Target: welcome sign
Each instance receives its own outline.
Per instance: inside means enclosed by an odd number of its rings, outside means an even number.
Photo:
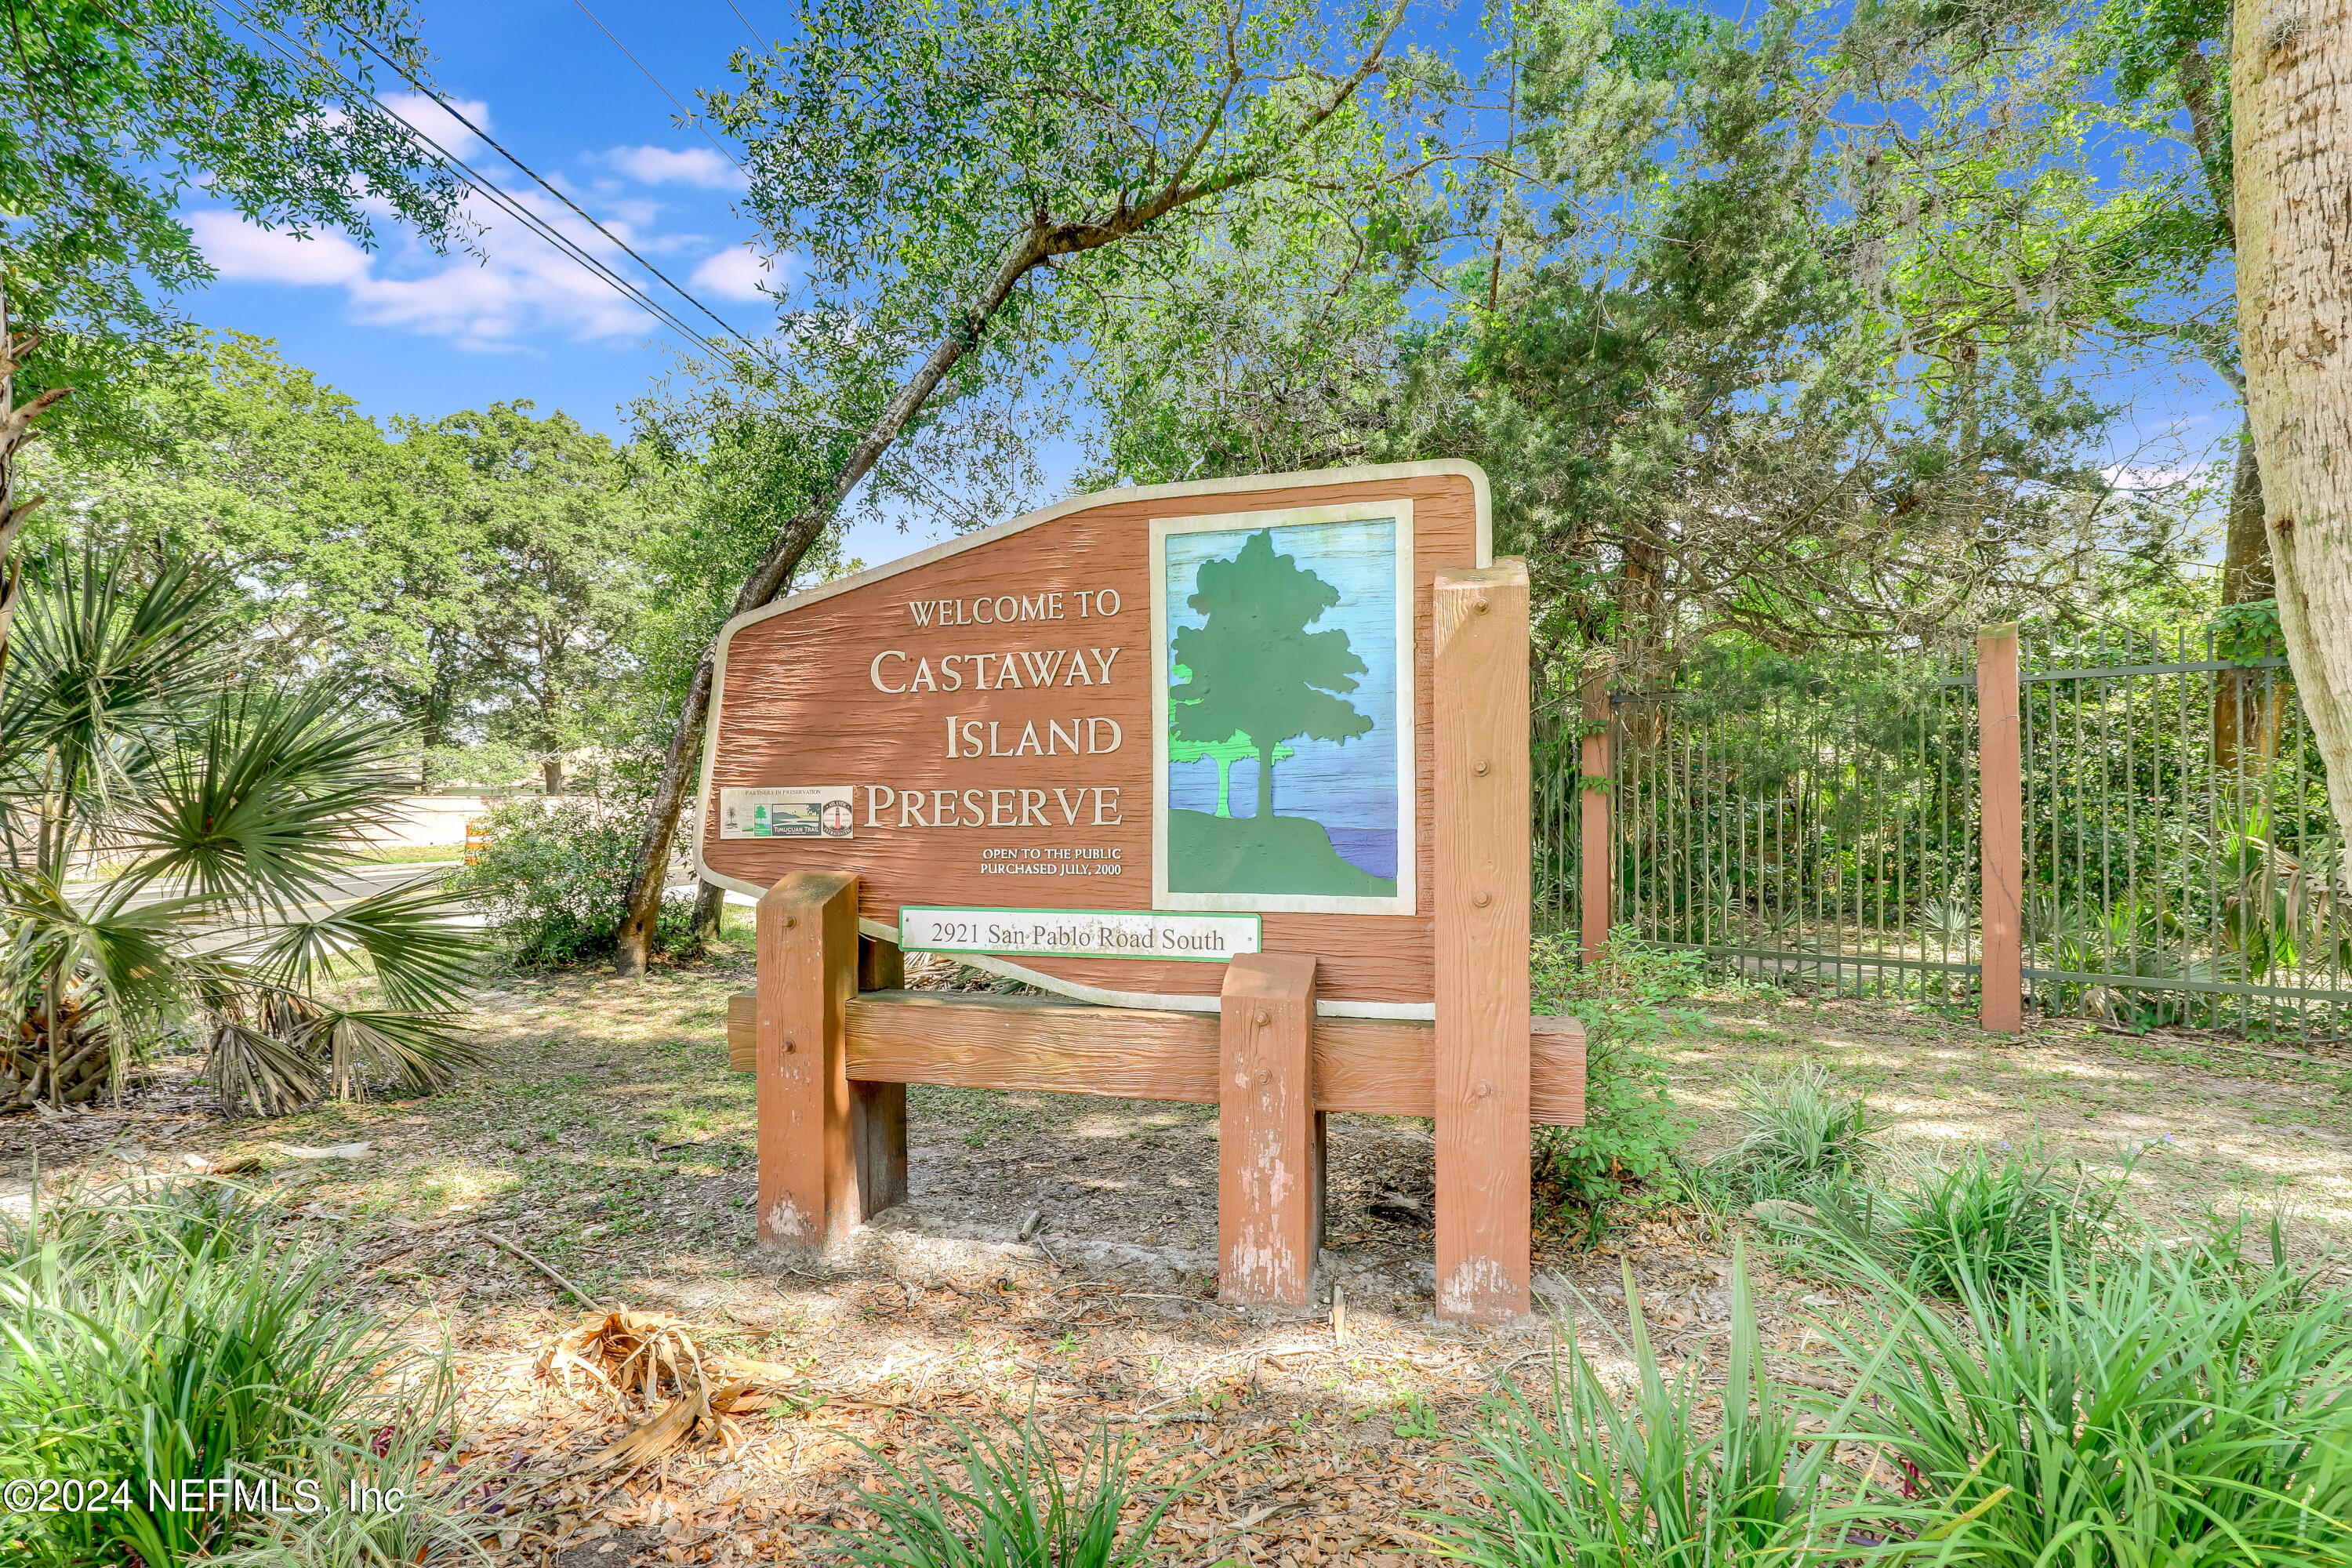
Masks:
[[[1428,1018],[1433,1007],[1431,593],[1437,572],[1491,563],[1485,477],[1469,464],[1431,463],[1203,482],[1085,496],[802,594],[731,621],[722,633],[702,784],[698,870],[715,882],[757,896],[791,870],[853,871],[860,879],[860,929],[1099,1002],[1214,1009],[1218,984],[1203,963],[1246,952],[1313,954],[1325,1014]]]

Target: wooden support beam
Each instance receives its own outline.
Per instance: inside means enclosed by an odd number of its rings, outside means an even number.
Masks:
[[[805,871],[788,874],[757,905],[756,1099],[759,1166],[758,1238],[762,1244],[797,1249],[827,1250],[842,1243],[863,1215],[858,1195],[859,1161],[843,1031],[845,1010],[856,985],[857,879],[841,873]]]
[[[1119,1010],[1044,998],[901,991],[862,994],[850,1000],[845,1016],[846,1053],[851,1079],[1216,1104],[1218,1015],[1162,1010]],[[1318,1016],[1312,1036],[1317,1111],[1430,1118],[1434,1105],[1434,1026],[1430,1023]],[[1579,1127],[1584,1121],[1585,1032],[1572,1017],[1530,1017],[1530,1124]],[[752,1070],[754,997],[746,993],[730,998],[728,1029],[731,1068]]]
[[[1580,960],[1588,966],[1596,963],[1608,938],[1612,920],[1612,873],[1614,855],[1610,829],[1612,797],[1606,789],[1594,787],[1592,781],[1606,781],[1611,777],[1612,711],[1607,673],[1590,677],[1581,687],[1582,716],[1587,731],[1580,740],[1578,792],[1580,864]]]
[[[853,1070],[849,1073],[856,1145],[860,1159],[859,1185],[861,1214],[865,1219],[904,1202],[908,1194],[906,1085],[863,1079]],[[859,993],[900,989],[904,984],[903,957],[896,941],[859,934],[856,986]]]
[[[1451,1321],[1496,1321],[1528,1312],[1531,1275],[1529,949],[1530,930],[1528,581],[1524,562],[1499,561],[1491,569],[1440,572],[1433,587],[1434,657],[1436,1314]]]
[[[2014,624],[1984,627],[1978,638],[1979,767],[1980,788],[1980,1026],[1988,1031],[2016,1032],[2022,1025],[2021,929],[2022,875],[2021,739],[2018,634]]]
[[[1219,1029],[1219,1299],[1231,1303],[1307,1307],[1317,1260],[1316,1213],[1320,1186],[1312,1089],[1313,958],[1291,953],[1235,956],[1225,967]]]

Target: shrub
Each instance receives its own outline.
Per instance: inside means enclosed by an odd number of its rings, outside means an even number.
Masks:
[[[2352,1299],[2335,1291],[2286,1319],[2279,1301],[2307,1285],[2280,1268],[2247,1280],[2147,1246],[2090,1264],[2061,1247],[2051,1249],[2038,1289],[2004,1291],[1971,1259],[1956,1276],[1958,1311],[1936,1306],[1863,1257],[1854,1265],[1876,1295],[1859,1329],[1826,1330],[1848,1370],[1872,1390],[1853,1442],[1886,1444],[1921,1498],[1969,1521],[1952,1537],[1963,1561],[2006,1568],[2064,1562],[2070,1568],[2347,1563],[2352,1531]]]
[[[0,1469],[12,1477],[101,1478],[122,1488],[104,1510],[6,1514],[9,1561],[60,1565],[138,1563],[161,1568],[263,1543],[272,1531],[265,1513],[150,1509],[149,1487],[221,1479],[277,1486],[280,1503],[296,1505],[299,1480],[316,1479],[327,1511],[335,1511],[327,1485],[349,1471],[383,1475],[370,1438],[403,1427],[435,1434],[448,1426],[455,1401],[446,1363],[418,1378],[419,1360],[398,1342],[394,1325],[338,1292],[350,1267],[336,1250],[280,1244],[270,1229],[276,1212],[230,1184],[184,1179],[134,1192],[128,1202],[80,1205],[0,1231]],[[427,1500],[411,1530],[451,1533]]]
[[[1812,1267],[1832,1270],[1861,1256],[1925,1294],[1957,1300],[1968,1279],[1997,1294],[2042,1288],[2055,1256],[2085,1261],[2109,1244],[2129,1171],[2095,1177],[2078,1163],[2064,1171],[2036,1150],[2004,1152],[1997,1159],[1981,1151],[1957,1166],[1913,1163],[1890,1183],[1822,1178],[1789,1189],[1799,1201],[1765,1218],[1769,1229],[1797,1254],[1816,1253]]]
[[[1882,1207],[1914,1289],[1957,1300],[1970,1281],[1998,1293],[2042,1284],[2059,1258],[2088,1258],[2103,1241],[2120,1201],[2123,1177],[2094,1178],[2078,1164],[2069,1175],[2037,1152],[2005,1154],[1998,1163],[1979,1150],[1971,1160],[1955,1167],[1919,1166],[1888,1195]]]
[[[633,815],[583,802],[551,803],[528,797],[495,807],[488,816],[489,840],[472,864],[451,874],[446,886],[475,903],[516,964],[557,966],[593,962],[612,952],[635,869],[638,833]],[[666,898],[655,938],[656,952],[678,952],[691,944],[691,898]]]
[[[1619,930],[1593,965],[1580,967],[1573,938],[1541,937],[1531,950],[1531,997],[1536,1012],[1577,1016],[1587,1028],[1586,1124],[1580,1128],[1536,1129],[1533,1156],[1537,1178],[1570,1202],[1595,1206],[1632,1182],[1650,1181],[1666,1170],[1680,1148],[1685,1130],[1668,1092],[1664,1061],[1649,1047],[1679,1033],[1694,1015],[1665,1009],[1659,1003],[1694,989],[1700,975],[1699,955],[1648,948],[1628,929]]]
[[[1721,1162],[1737,1182],[1754,1196],[1783,1195],[1811,1184],[1856,1176],[1871,1163],[1878,1152],[1875,1139],[1886,1123],[1868,1108],[1863,1092],[1846,1089],[1818,1065],[1807,1063],[1772,1079],[1751,1076],[1739,1086],[1733,1115],[1744,1131]]]
[[[1072,1479],[1065,1478],[1050,1443],[1030,1415],[1018,1424],[1009,1445],[950,1421],[958,1446],[948,1476],[919,1455],[912,1471],[872,1449],[865,1450],[882,1473],[880,1485],[861,1494],[861,1502],[879,1516],[871,1529],[836,1532],[831,1553],[839,1560],[877,1568],[1123,1568],[1149,1562],[1150,1538],[1170,1508],[1207,1475],[1205,1467],[1168,1487],[1147,1508],[1143,1494],[1161,1472],[1137,1465],[1131,1442],[1098,1426]]]
[[[1660,1369],[1630,1266],[1623,1269],[1636,1384],[1629,1409],[1595,1370],[1569,1325],[1565,1358],[1554,1356],[1550,1386],[1533,1401],[1511,1388],[1463,1470],[1485,1505],[1469,1513],[1425,1515],[1441,1558],[1494,1568],[1710,1568],[1717,1564],[1869,1560],[1873,1545],[1895,1533],[1931,1532],[1938,1521],[1930,1509],[1843,1492],[1853,1479],[1833,1467],[1836,1442],[1819,1440],[1821,1431],[1843,1432],[1864,1394],[1860,1386],[1822,1419],[1766,1373],[1744,1255],[1735,1251],[1728,1384],[1719,1396],[1687,1365],[1670,1381]]]

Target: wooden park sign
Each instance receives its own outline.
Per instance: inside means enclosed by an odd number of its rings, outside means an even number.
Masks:
[[[1438,1312],[1487,1320],[1528,1310],[1529,1124],[1582,1121],[1583,1038],[1572,1020],[1528,1017],[1528,586],[1522,563],[1492,561],[1486,477],[1468,463],[1422,463],[1153,487],[1078,498],[739,616],[721,632],[695,855],[702,877],[759,897],[759,979],[745,1054],[757,1075],[761,1239],[824,1248],[905,1194],[905,1083],[928,1082],[1187,1100],[1220,1106],[1220,1292],[1229,1300],[1306,1304],[1321,1236],[1322,1117],[1331,1110],[1435,1118]],[[900,990],[899,953],[934,950],[1059,994],[1050,1001]]]

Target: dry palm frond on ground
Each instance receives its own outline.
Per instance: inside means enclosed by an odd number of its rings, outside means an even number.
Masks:
[[[767,1408],[795,1376],[789,1367],[707,1350],[697,1341],[709,1331],[667,1314],[614,1310],[591,1313],[548,1342],[536,1365],[541,1377],[562,1380],[567,1393],[577,1393],[583,1377],[610,1394],[625,1420],[634,1409],[653,1413],[577,1467],[581,1471],[632,1473],[700,1433],[703,1442],[733,1449],[742,1438],[739,1416]],[[656,1410],[667,1388],[669,1401]]]

